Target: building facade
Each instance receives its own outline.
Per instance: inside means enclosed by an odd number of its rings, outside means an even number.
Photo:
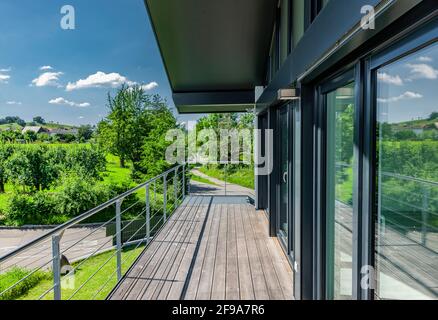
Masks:
[[[273,145],[260,145],[259,153],[270,156],[273,169],[270,174],[256,176],[256,206],[267,211],[270,223],[270,235],[279,238],[294,270],[294,291],[296,299],[438,299],[438,103],[438,2],[433,0],[309,0],[195,1],[145,0],[146,6],[157,39],[172,89],[175,105],[181,113],[236,112],[253,108],[257,116],[257,127],[263,131],[271,129],[274,135]]]

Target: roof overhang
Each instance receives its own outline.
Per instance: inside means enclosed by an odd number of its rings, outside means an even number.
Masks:
[[[233,112],[244,111],[255,106],[254,88],[264,84],[264,80],[273,28],[277,0],[145,0],[146,6],[170,83],[176,108],[182,113],[213,112]]]

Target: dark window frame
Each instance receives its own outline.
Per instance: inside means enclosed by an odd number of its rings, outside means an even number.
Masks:
[[[377,71],[381,68],[387,65],[404,58],[428,46],[438,43],[437,33],[438,27],[438,18],[435,17],[401,39],[399,39],[376,53],[369,56],[365,61],[365,80],[366,90],[364,108],[364,148],[365,156],[372,160],[364,162],[364,178],[368,174],[369,179],[364,179],[362,187],[367,192],[363,194],[364,199],[362,210],[363,214],[362,231],[363,236],[361,258],[363,265],[370,265],[376,268],[375,251],[375,241],[376,231],[375,218],[378,210],[376,198],[377,186],[377,172],[378,168],[376,147],[377,143],[376,126],[377,128]],[[375,289],[365,290],[361,289],[360,298],[371,300],[375,298]]]
[[[288,32],[287,30],[288,38],[288,46],[287,51],[289,55],[292,51],[294,47],[293,44],[293,0],[288,0]]]
[[[325,201],[325,161],[324,156],[326,151],[324,146],[325,132],[324,93],[342,85],[338,77],[349,70],[354,68],[354,75],[356,100],[355,125],[355,151],[358,155],[355,160],[358,169],[356,173],[354,188],[355,198],[354,216],[357,217],[353,224],[354,231],[357,238],[353,248],[353,299],[370,300],[374,298],[374,289],[362,289],[360,285],[361,277],[361,266],[366,265],[375,266],[374,251],[375,247],[375,230],[374,217],[376,213],[376,203],[375,199],[376,187],[376,136],[375,132],[376,124],[376,90],[377,70],[381,67],[400,59],[437,42],[438,17],[424,23],[402,38],[398,38],[371,55],[364,55],[343,68],[333,76],[327,77],[317,83],[313,90],[315,94],[314,136],[314,199],[315,203],[314,207],[313,256],[314,265],[313,288],[313,298],[320,299],[325,299],[325,258],[323,250],[326,246],[325,237],[324,205]]]
[[[360,145],[359,136],[360,111],[362,103],[361,98],[360,84],[362,83],[359,63],[356,62],[346,66],[340,70],[336,74],[322,80],[317,87],[317,114],[315,119],[318,132],[316,139],[316,156],[315,167],[316,177],[315,184],[316,200],[317,204],[315,213],[316,217],[315,248],[315,258],[318,262],[315,271],[315,282],[316,297],[319,299],[327,299],[326,276],[326,255],[327,241],[326,226],[327,176],[327,123],[327,115],[326,94],[338,88],[353,82],[355,83],[355,105],[354,120],[355,126],[354,135],[355,157],[354,166],[360,168],[360,152],[356,147]],[[357,292],[354,285],[358,270],[357,270],[355,261],[357,261],[360,249],[357,242],[355,234],[358,235],[360,215],[359,210],[360,176],[354,181],[353,188],[353,233],[353,263],[352,267],[353,277],[353,299],[357,298]]]

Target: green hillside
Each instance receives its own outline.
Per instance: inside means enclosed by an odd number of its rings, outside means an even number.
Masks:
[[[56,123],[47,123],[41,126],[48,129],[71,129],[78,128],[78,127],[71,125],[62,124]]]
[[[47,123],[42,125],[37,123],[36,126],[42,126],[43,128],[50,129],[72,129],[79,128],[76,126],[63,124],[55,123]],[[1,124],[0,127],[0,131],[12,130],[13,131],[20,131],[24,128],[23,127],[16,123],[13,123],[9,124]],[[35,125],[34,123],[28,123],[25,125],[31,126]]]
[[[4,131],[8,130],[15,131],[21,131],[23,127],[15,123],[11,123],[13,124],[4,124],[0,125],[0,131]]]
[[[402,130],[423,129],[425,130],[432,129],[438,130],[438,115],[432,114],[429,118],[425,119],[421,119],[408,121],[397,123],[391,124],[391,128],[398,130]]]

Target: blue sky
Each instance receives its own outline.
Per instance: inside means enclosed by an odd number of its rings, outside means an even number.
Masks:
[[[171,92],[147,14],[142,0],[51,0],[1,0],[0,8],[0,116],[17,115],[27,120],[38,115],[49,121],[71,124],[97,123],[106,113],[106,99],[108,91],[114,92],[116,87],[123,82],[138,83],[146,86],[149,94],[157,93],[166,98],[172,107]],[[67,3],[75,8],[75,30],[63,30],[60,25],[63,14],[59,11]],[[194,116],[178,116],[180,121],[194,118]]]
[[[382,121],[393,123],[413,120],[420,118],[425,119],[433,112],[438,112],[438,43],[434,44],[384,67],[378,71],[378,97],[379,117]]]

